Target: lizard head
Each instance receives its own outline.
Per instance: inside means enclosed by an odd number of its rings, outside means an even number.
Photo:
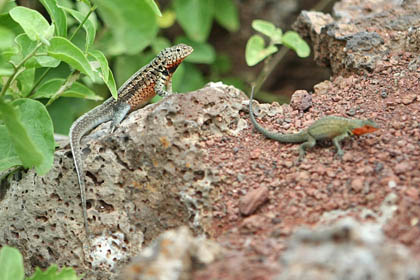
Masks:
[[[158,65],[162,65],[167,70],[172,73],[176,70],[177,66],[188,56],[193,52],[193,48],[190,46],[181,43],[181,44],[176,45],[168,48],[163,49],[158,55],[156,58],[159,61],[156,61]]]
[[[356,125],[352,128],[351,132],[355,135],[359,136],[367,133],[371,133],[375,131],[379,128],[377,124],[373,121],[369,119],[367,120],[358,120]]]

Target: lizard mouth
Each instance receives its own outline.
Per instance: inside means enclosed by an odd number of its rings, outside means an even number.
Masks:
[[[378,128],[368,125],[364,125],[366,126],[361,126],[363,127],[353,129],[352,133],[355,135],[359,136],[364,134],[369,133],[375,132]]]

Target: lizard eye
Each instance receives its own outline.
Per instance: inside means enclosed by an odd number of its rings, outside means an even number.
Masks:
[[[176,49],[177,52],[181,52],[181,49],[179,48]]]

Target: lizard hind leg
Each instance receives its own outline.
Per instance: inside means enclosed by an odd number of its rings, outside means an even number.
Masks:
[[[301,162],[303,159],[305,155],[305,151],[307,148],[311,148],[315,146],[316,144],[316,139],[308,134],[308,138],[307,141],[300,145],[299,150],[299,157],[298,162]]]
[[[117,104],[114,109],[114,115],[113,113],[111,128],[110,127],[111,132],[114,132],[118,127],[121,122],[127,114],[130,111],[131,107],[128,103],[121,102]]]

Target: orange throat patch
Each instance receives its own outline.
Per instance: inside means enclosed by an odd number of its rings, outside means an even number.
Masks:
[[[366,125],[365,126],[361,126],[363,127],[353,129],[352,132],[353,134],[359,136],[367,133],[371,133],[379,129],[372,126]]]

